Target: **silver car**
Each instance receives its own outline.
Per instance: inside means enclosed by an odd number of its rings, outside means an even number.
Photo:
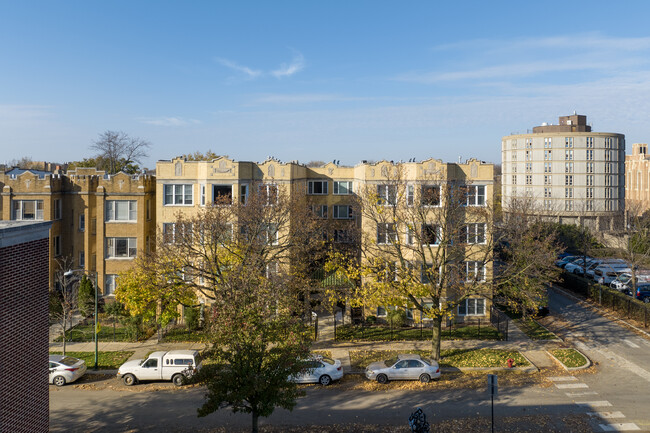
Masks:
[[[440,378],[441,372],[436,361],[422,359],[418,354],[400,354],[395,358],[370,364],[366,369],[365,374],[368,379],[373,380],[383,384],[391,380],[419,380],[424,383],[428,383],[430,380]]]
[[[60,355],[49,355],[49,383],[60,386],[73,382],[80,378],[86,371],[86,366],[84,361],[76,358]]]

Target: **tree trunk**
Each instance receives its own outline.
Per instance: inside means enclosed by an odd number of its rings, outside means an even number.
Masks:
[[[66,339],[67,319],[67,315],[64,314],[62,323],[63,333],[63,346],[62,353],[64,357],[66,354]]]
[[[258,433],[258,420],[259,416],[257,412],[258,411],[253,410],[252,413],[252,433]]]
[[[436,361],[440,361],[441,341],[441,329],[442,317],[436,317],[433,319],[432,342],[432,359]]]

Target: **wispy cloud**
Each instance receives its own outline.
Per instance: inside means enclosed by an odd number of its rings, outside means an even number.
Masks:
[[[304,59],[303,55],[296,51],[293,58],[291,63],[287,64],[283,63],[281,65],[277,70],[271,71],[271,74],[277,78],[281,78],[291,76],[300,71],[304,68]]]
[[[270,75],[278,79],[292,76],[304,69],[305,65],[304,57],[301,53],[294,50],[294,57],[290,63],[283,63],[276,69],[268,71],[257,69],[242,65],[232,60],[219,57],[215,59],[218,63],[232,70],[243,74],[245,78],[251,80]]]
[[[142,123],[157,126],[161,126],[176,127],[192,125],[202,123],[198,120],[194,119],[186,119],[178,117],[141,117],[136,119]]]
[[[242,73],[249,78],[252,79],[256,78],[262,75],[262,71],[253,69],[246,66],[241,65],[231,60],[226,59],[222,58],[216,58],[217,62],[231,69]]]
[[[375,98],[352,97],[335,94],[322,94],[314,93],[312,94],[265,94],[257,96],[251,101],[251,104],[304,104],[328,102],[338,102],[361,101]]]

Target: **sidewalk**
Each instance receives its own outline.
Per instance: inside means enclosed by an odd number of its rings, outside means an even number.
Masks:
[[[424,341],[338,342],[334,341],[334,317],[330,314],[320,314],[319,319],[319,339],[311,345],[314,350],[326,350],[330,352],[333,358],[341,359],[344,371],[348,373],[352,372],[350,357],[350,351],[390,351],[407,352],[415,350],[431,350],[431,341]],[[553,362],[545,350],[559,347],[562,343],[555,341],[534,341],[530,339],[511,321],[509,325],[509,341],[491,340],[442,340],[440,349],[463,349],[484,348],[508,350],[518,350],[538,369],[554,367]],[[201,350],[205,348],[205,343],[158,343],[156,335],[145,342],[110,342],[98,341],[98,351],[134,351],[133,355],[128,359],[141,359],[153,351],[182,349]],[[65,351],[94,352],[95,348],[94,342],[67,342]],[[50,351],[61,351],[62,343],[55,343],[50,339]],[[114,371],[101,371],[98,373],[114,374]]]

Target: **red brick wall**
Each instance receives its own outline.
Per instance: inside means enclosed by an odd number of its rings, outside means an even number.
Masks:
[[[47,432],[49,428],[49,398],[47,357],[48,359],[48,304],[49,238],[42,239],[0,248],[0,379],[0,432],[24,433]]]

